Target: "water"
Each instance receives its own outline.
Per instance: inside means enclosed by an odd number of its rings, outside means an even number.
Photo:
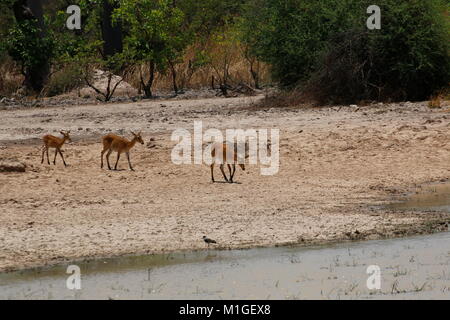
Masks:
[[[428,210],[443,211],[450,212],[450,184],[433,184],[419,189],[414,195],[410,196],[407,200],[396,203],[391,204],[390,207],[394,209],[407,209],[424,210]]]
[[[81,268],[81,290],[69,290],[65,283],[70,274],[66,274],[67,265],[0,274],[0,299],[406,299],[450,299],[450,232],[399,239],[341,243],[333,245],[310,247],[290,247],[223,251],[207,250],[196,252],[161,255],[134,256],[74,263]],[[439,185],[426,188],[422,193],[411,196],[407,201],[391,205],[397,209],[440,210],[450,210],[450,186]],[[369,289],[366,284],[369,276],[366,269],[372,265],[380,267],[381,289]]]

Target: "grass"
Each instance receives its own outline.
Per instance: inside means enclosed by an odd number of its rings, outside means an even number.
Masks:
[[[421,286],[416,286],[413,282],[412,284],[414,289],[411,291],[416,292],[420,292],[424,291],[425,287],[426,289],[427,283],[428,282],[424,282]]]
[[[214,85],[217,90],[223,79],[221,79],[225,60],[228,73],[227,85],[235,86],[242,83],[254,88],[254,81],[250,69],[250,64],[237,44],[233,44],[226,50],[221,47],[215,47],[209,44],[208,48],[200,48],[198,44],[194,44],[186,50],[185,54],[174,68],[176,73],[176,82],[179,90],[212,88],[212,77],[214,77]],[[62,65],[60,70],[54,70],[42,93],[45,96],[53,96],[66,93],[87,86],[77,65]],[[21,87],[24,77],[20,74],[18,66],[8,56],[0,58],[0,92],[0,96],[10,96]],[[161,72],[157,72],[152,90],[162,92],[170,92],[174,89],[171,69]],[[148,72],[145,66],[136,66],[126,75],[124,80],[139,91],[140,87],[140,70],[144,73]],[[256,62],[260,86],[271,82],[268,66],[261,62]],[[206,49],[212,60],[201,62],[197,61],[198,51]],[[226,51],[227,56],[223,56]]]
[[[406,269],[401,269],[400,266],[397,266],[397,270],[393,273],[393,277],[397,277],[407,275],[408,273],[407,269],[405,268]]]
[[[0,75],[1,73],[0,82],[0,96],[10,96],[18,90],[21,86],[23,80],[23,76],[19,74],[18,68],[14,62],[10,58],[6,58],[4,61],[0,61]]]
[[[181,60],[182,62],[175,65],[176,81],[179,90],[212,88],[212,77],[214,77],[214,85],[217,89],[222,79],[220,79],[224,71],[223,69],[225,64],[229,74],[227,83],[231,85],[236,85],[240,83],[244,83],[254,88],[253,78],[250,71],[250,66],[243,54],[241,49],[235,44],[226,50],[220,47],[216,47],[210,44],[206,44],[208,55],[212,57],[209,62],[198,62],[197,51],[206,48],[199,48],[199,44],[194,44],[186,50],[185,54]],[[165,72],[156,74],[153,90],[165,92],[173,90],[173,85],[172,72],[168,70]],[[260,83],[264,85],[270,82],[269,67],[265,64],[259,62],[258,74],[260,79]],[[134,87],[139,89],[140,85],[140,79],[139,66],[132,72],[124,80]],[[144,73],[147,72],[143,67]],[[227,57],[224,56],[226,51]]]
[[[438,109],[450,105],[450,83],[448,88],[442,90],[436,94],[430,97],[430,99],[428,103],[428,107],[431,109]]]
[[[431,109],[438,109],[442,107],[443,105],[442,101],[442,97],[441,95],[437,95],[433,97],[432,96],[428,104],[428,107]]]

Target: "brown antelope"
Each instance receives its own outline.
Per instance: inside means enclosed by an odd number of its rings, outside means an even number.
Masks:
[[[71,142],[71,139],[69,135],[70,131],[60,131],[60,132],[63,136],[63,138],[59,138],[52,135],[45,135],[43,138],[43,142],[44,144],[42,148],[42,156],[41,165],[44,161],[44,155],[46,152],[47,156],[47,161],[49,165],[50,163],[49,158],[49,154],[48,152],[49,148],[55,148],[55,154],[53,162],[54,165],[56,165],[56,158],[58,153],[59,153],[62,159],[65,166],[67,166],[62,153],[61,148],[66,141]]]
[[[233,179],[236,169],[236,163],[240,166],[243,171],[245,171],[245,161],[249,156],[249,150],[248,143],[246,140],[245,145],[245,153],[243,156],[239,154],[237,149],[238,147],[237,143],[231,144],[233,143],[223,142],[224,143],[216,142],[211,144],[211,152],[212,162],[210,166],[211,172],[211,178],[213,183],[215,182],[213,173],[216,160],[220,158],[220,169],[226,182],[233,183]],[[224,164],[227,164],[228,170],[229,170],[230,178],[228,179],[224,171]],[[221,153],[223,157],[219,158]]]
[[[108,151],[106,155],[107,164],[109,170],[112,170],[109,161],[109,157],[113,150],[117,152],[117,158],[114,170],[117,170],[118,163],[121,153],[125,152],[128,160],[130,170],[134,171],[131,164],[130,159],[130,155],[129,153],[131,148],[133,148],[137,141],[138,143],[145,144],[141,136],[141,131],[137,134],[131,132],[134,136],[132,140],[130,141],[122,137],[112,134],[105,135],[102,139],[103,145],[103,149],[101,153],[101,168],[103,168],[103,156],[106,151]]]

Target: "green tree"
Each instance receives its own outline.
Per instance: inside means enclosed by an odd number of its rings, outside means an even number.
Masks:
[[[103,101],[109,101],[113,96],[117,88],[124,79],[129,70],[129,57],[122,51],[122,26],[117,22],[113,21],[112,14],[117,8],[120,2],[113,0],[96,1],[90,0],[80,0],[73,3],[79,5],[83,14],[82,19],[82,29],[79,31],[66,31],[61,33],[62,39],[60,39],[59,62],[64,65],[76,66],[78,69],[85,83],[101,96]],[[95,69],[105,71],[107,80],[105,88],[98,88],[92,80]],[[62,22],[60,20],[67,17],[64,11],[60,11],[58,15],[59,17],[58,24]],[[119,80],[115,80],[115,75],[119,76]]]
[[[282,86],[289,87],[295,86],[299,81],[307,79],[316,66],[331,34],[345,29],[349,20],[344,9],[344,4],[348,0],[328,0],[324,1],[304,0],[251,0],[246,6],[242,23],[244,31],[243,40],[251,46],[251,52],[271,65],[274,79],[279,82]],[[257,7],[262,9],[256,11]]]
[[[173,67],[175,62],[182,55],[183,51],[192,39],[192,34],[184,28],[184,16],[182,11],[174,5],[173,1],[165,0],[120,0],[120,8],[115,10],[114,15],[115,21],[119,21],[127,25],[128,31],[125,37],[125,44],[124,49],[131,58],[134,63],[148,65],[149,74],[146,78],[140,69],[140,81],[146,98],[152,97],[152,87],[154,80],[156,71],[164,72],[169,67]]]
[[[243,29],[247,30],[244,39],[250,46],[252,53],[270,64],[273,77],[285,88],[302,87],[319,94],[325,100],[338,102],[362,99],[425,99],[436,90],[448,84],[450,80],[450,37],[449,18],[443,14],[448,8],[448,1],[442,0],[381,0],[377,2],[382,11],[382,26],[380,30],[368,30],[366,26],[367,15],[366,8],[373,3],[367,0],[249,0],[251,4],[244,13]],[[255,6],[263,8],[258,14],[253,14]]]
[[[29,91],[40,92],[48,79],[51,61],[54,56],[54,50],[55,44],[51,35],[47,30],[42,8],[42,4],[40,0],[33,1],[21,0],[11,1],[7,0],[2,3],[3,7],[7,7],[13,12],[15,19],[15,23],[9,30],[2,45],[11,57],[18,63],[25,78],[24,83],[25,88]]]

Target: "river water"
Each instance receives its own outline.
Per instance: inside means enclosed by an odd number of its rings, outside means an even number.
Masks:
[[[193,252],[158,255],[132,256],[71,263],[79,267],[81,289],[68,289],[67,280],[70,275],[66,273],[69,264],[0,274],[0,299],[406,299],[450,299],[450,231],[437,234],[397,239],[339,243],[332,245],[308,247],[286,247],[224,251],[208,250]],[[441,210],[450,211],[450,185],[428,187],[424,192],[412,196],[406,201],[390,205],[398,210],[415,208],[419,210]],[[373,270],[379,270],[379,274],[373,274]]]

